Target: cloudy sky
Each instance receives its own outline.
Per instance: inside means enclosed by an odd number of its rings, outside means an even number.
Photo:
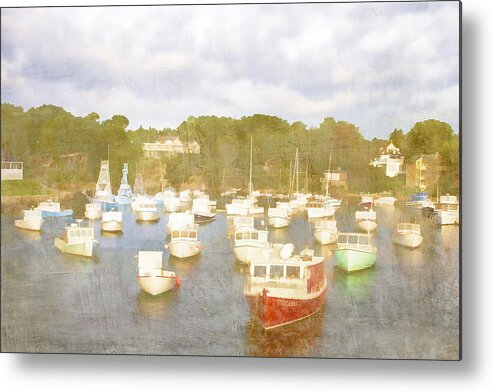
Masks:
[[[238,117],[259,113],[275,115],[292,122],[300,120],[309,126],[316,126],[329,116],[356,124],[367,138],[386,137],[395,127],[408,131],[416,121],[433,118],[449,122],[457,133],[459,118],[459,10],[457,2],[432,2],[426,3],[323,4],[281,5],[67,8],[21,9],[3,9],[1,19],[1,100],[28,108],[45,104],[59,105],[78,116],[97,111],[103,120],[115,114],[124,114],[129,120],[131,129],[139,127],[174,128],[190,115],[220,115]]]

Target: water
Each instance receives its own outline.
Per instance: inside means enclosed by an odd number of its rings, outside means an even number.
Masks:
[[[228,238],[228,217],[218,212],[216,221],[199,227],[199,238],[205,248],[200,256],[187,260],[177,260],[163,247],[167,240],[165,230],[168,217],[165,213],[157,223],[138,223],[130,212],[124,213],[124,234],[117,235],[101,234],[98,221],[93,224],[100,245],[97,260],[61,253],[53,245],[54,239],[72,219],[54,218],[46,220],[41,233],[31,233],[15,229],[12,216],[2,216],[1,259],[1,333],[2,351],[187,355],[324,357],[457,359],[459,354],[459,227],[435,227],[428,218],[422,221],[423,245],[414,251],[392,245],[391,238],[393,226],[402,218],[402,211],[396,208],[377,210],[379,225],[374,240],[379,252],[376,267],[349,275],[335,267],[324,307],[319,312],[305,320],[266,332],[254,322],[243,294],[244,268],[236,262],[232,249],[232,238]],[[136,277],[137,269],[133,259],[139,250],[164,250],[164,267],[176,272],[181,277],[181,287],[154,298],[140,291]],[[306,245],[315,249],[315,254],[326,256],[331,269],[331,247],[314,244],[311,227],[302,213],[294,217],[290,227],[271,231],[274,242],[293,242],[298,251]],[[353,230],[354,207],[342,207],[336,214],[339,230]],[[73,205],[76,216],[82,216],[83,205]]]

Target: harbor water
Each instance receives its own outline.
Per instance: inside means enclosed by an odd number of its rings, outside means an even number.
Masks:
[[[1,351],[22,352],[131,354],[296,357],[450,359],[459,358],[459,226],[436,226],[432,219],[422,217],[415,211],[395,207],[377,208],[378,227],[372,239],[378,250],[377,262],[373,268],[349,274],[333,266],[331,252],[333,245],[322,246],[315,243],[311,226],[303,211],[295,215],[289,228],[270,230],[271,242],[294,243],[297,253],[306,246],[315,249],[315,254],[325,256],[331,279],[324,306],[318,313],[304,320],[268,331],[263,330],[253,318],[243,292],[245,268],[236,261],[233,251],[232,219],[219,212],[215,221],[199,226],[199,239],[205,248],[199,256],[183,260],[173,258],[165,248],[167,215],[163,213],[157,223],[139,223],[130,211],[124,211],[124,231],[120,235],[101,233],[99,221],[93,222],[98,243],[97,257],[92,259],[61,253],[52,243],[73,218],[47,218],[40,233],[19,230],[13,225],[18,216],[1,215]],[[141,250],[163,251],[163,267],[179,274],[181,285],[170,292],[154,297],[139,290],[134,256]],[[421,223],[424,240],[421,248],[412,250],[392,244],[392,230],[400,220],[412,218]],[[343,205],[336,213],[339,231],[355,231],[354,214],[356,206]],[[73,206],[75,218],[83,216],[83,202]],[[256,227],[265,222],[265,217],[257,216]]]

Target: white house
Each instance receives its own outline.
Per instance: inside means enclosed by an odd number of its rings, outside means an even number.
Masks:
[[[395,177],[400,174],[404,174],[404,158],[399,149],[393,143],[391,139],[389,144],[386,148],[382,148],[380,153],[380,157],[374,159],[370,164],[371,166],[376,167],[385,167],[385,172],[386,176],[391,177]]]
[[[143,143],[144,156],[150,158],[155,158],[157,159],[166,156],[177,154],[182,154],[186,153],[191,154],[200,154],[200,148],[199,144],[195,141],[189,143],[185,143],[181,141],[178,137],[170,137],[163,141],[159,141],[151,143]]]
[[[22,180],[23,178],[23,162],[2,161],[1,164],[1,180]]]

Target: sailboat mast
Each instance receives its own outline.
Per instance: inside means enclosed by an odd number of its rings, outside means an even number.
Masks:
[[[299,191],[299,164],[298,151],[298,147],[296,150],[296,160],[295,164],[296,174],[296,192],[298,195]]]
[[[249,196],[253,195],[252,194],[252,161],[253,141],[253,137],[251,137],[250,150],[250,163],[249,180]]]
[[[328,197],[329,183],[329,182],[331,178],[331,160],[332,152],[331,150],[329,157],[329,163],[327,176],[326,183],[326,191],[325,196]]]
[[[292,194],[292,162],[291,160],[289,163],[289,180],[288,193],[290,197]]]

